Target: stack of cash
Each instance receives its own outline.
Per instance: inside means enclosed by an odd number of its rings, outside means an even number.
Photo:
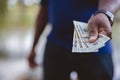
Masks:
[[[89,35],[88,28],[88,24],[83,22],[75,21],[73,21],[74,27],[73,43],[72,52],[75,53],[83,53],[94,52],[98,52],[101,47],[105,46],[105,44],[109,39],[110,41],[110,38],[102,34],[99,34],[98,38],[95,42],[91,43],[88,41]]]

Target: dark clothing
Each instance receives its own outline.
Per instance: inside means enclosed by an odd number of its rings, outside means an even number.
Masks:
[[[74,27],[73,24],[73,20],[79,20],[77,21],[87,22],[90,17],[91,17],[92,13],[94,13],[97,9],[98,1],[100,0],[41,0],[41,5],[47,7],[48,7],[48,13],[49,19],[48,17],[49,22],[52,26],[52,30],[49,36],[48,37],[48,41],[51,41],[53,43],[66,48],[70,50],[71,52],[72,48],[73,34]],[[112,53],[111,42],[108,42],[106,46],[105,47],[101,49],[99,53],[104,53],[102,54],[107,53]]]
[[[50,34],[47,39],[48,41],[47,45],[46,46],[44,58],[44,80],[69,80],[69,75],[72,70],[78,72],[79,78],[81,80],[112,80],[113,74],[113,65],[111,55],[112,52],[111,41],[107,42],[105,47],[101,48],[98,53],[84,53],[86,54],[78,53],[72,53],[73,32],[74,28],[73,24],[73,20],[79,20],[77,21],[87,22],[91,16],[91,14],[95,12],[97,9],[98,1],[100,0],[41,0],[41,5],[48,8],[48,18],[49,22],[52,26],[52,30]]]
[[[70,72],[73,71],[77,71],[78,73],[79,79],[82,80],[112,80],[113,74],[113,65],[111,57],[111,54],[100,54],[102,55],[92,53],[90,54],[86,54],[88,53],[84,54],[80,53],[81,54],[76,53],[74,54],[64,48],[57,45],[53,44],[49,42],[48,42],[46,46],[44,58],[44,80],[70,80],[69,77]]]

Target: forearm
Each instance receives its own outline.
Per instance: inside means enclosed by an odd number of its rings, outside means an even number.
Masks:
[[[101,10],[107,10],[113,13],[114,15],[116,13],[119,8],[120,4],[120,0],[99,0],[99,4],[98,9]]]
[[[34,39],[32,48],[33,50],[38,42],[39,38],[43,31],[47,23],[47,17],[48,19],[47,10],[45,7],[41,7],[41,8],[38,14],[36,22],[36,25]]]

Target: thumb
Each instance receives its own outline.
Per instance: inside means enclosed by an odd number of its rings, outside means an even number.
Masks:
[[[96,26],[89,26],[88,30],[89,28],[89,42],[91,42],[91,43],[96,41],[98,37],[98,30]]]

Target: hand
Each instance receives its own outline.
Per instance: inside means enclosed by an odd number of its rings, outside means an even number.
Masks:
[[[90,35],[89,40],[89,42],[95,42],[97,40],[98,36],[99,33],[103,34],[111,38],[112,32],[111,24],[109,20],[106,15],[102,13],[99,13],[89,19],[88,23],[89,37]]]
[[[34,48],[31,52],[29,58],[28,56],[28,60],[30,68],[35,68],[37,65],[35,61],[35,58],[36,54],[35,56],[35,51]]]

